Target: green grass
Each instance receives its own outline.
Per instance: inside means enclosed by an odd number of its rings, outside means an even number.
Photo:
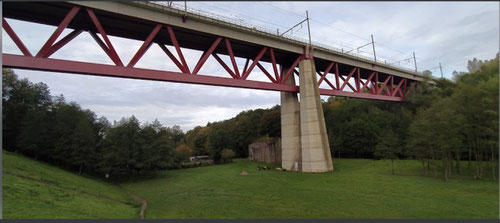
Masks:
[[[396,161],[396,174],[392,175],[390,169],[390,161],[380,161],[357,159],[334,159],[335,172],[317,174],[290,172],[284,172],[273,170],[258,171],[257,166],[263,164],[248,161],[244,159],[237,159],[234,163],[197,168],[163,171],[152,177],[121,184],[126,189],[146,199],[149,203],[145,218],[329,218],[499,218],[498,181],[487,179],[479,181],[467,176],[453,175],[448,183],[439,177],[421,176],[421,164],[415,161]],[[3,170],[42,180],[54,182],[60,186],[76,188],[90,193],[106,195],[110,198],[130,203],[126,204],[92,196],[3,173],[3,218],[138,218],[139,206],[123,190],[102,180],[80,176],[51,165],[3,151]],[[239,176],[240,171],[247,171],[249,176]],[[466,165],[462,165],[462,170],[466,171]]]
[[[134,200],[124,191],[115,186],[100,180],[81,176],[48,164],[30,159],[23,156],[4,151],[2,153],[2,171],[2,192],[3,196],[2,205],[3,218],[9,219],[14,218],[54,218],[71,219],[75,218],[82,219],[119,218],[125,219],[138,218],[139,207]],[[126,202],[123,203],[107,199],[100,198],[78,192],[73,190],[63,189],[58,187],[8,174],[5,171],[41,180],[53,182],[59,186],[74,188],[90,193],[104,195],[110,198]]]
[[[464,176],[453,176],[448,183],[439,177],[421,176],[421,164],[415,161],[396,161],[396,175],[391,174],[390,161],[380,161],[357,159],[334,159],[335,172],[316,174],[292,172],[282,172],[275,170],[258,171],[256,166],[261,164],[240,159],[231,164],[160,172],[156,178],[121,184],[128,190],[146,199],[149,203],[145,218],[312,218],[499,218],[499,181],[485,179],[480,181]],[[248,171],[249,176],[239,176],[240,171]]]

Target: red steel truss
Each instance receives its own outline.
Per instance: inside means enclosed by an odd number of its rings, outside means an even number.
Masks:
[[[193,69],[189,68],[173,29],[170,25],[162,24],[157,24],[144,41],[131,60],[125,65],[118,55],[93,9],[74,6],[60,23],[57,28],[35,56],[32,55],[5,19],[2,17],[2,26],[20,50],[23,55],[3,54],[3,66],[15,68],[61,72],[127,78],[163,81],[258,89],[291,92],[299,92],[299,86],[285,84],[286,80],[294,73],[298,74],[296,68],[301,60],[313,57],[304,50],[304,54],[296,56],[294,60],[289,62],[287,67],[276,62],[275,49],[263,46],[257,55],[248,55],[243,70],[238,69],[230,38],[219,36],[215,39],[208,49],[204,51]],[[318,85],[325,81],[329,88],[319,88],[320,94],[325,95],[340,96],[395,101],[402,101],[408,92],[409,80],[397,76],[398,82],[394,82],[395,76],[388,74],[383,74],[384,79],[379,79],[379,73],[373,70],[365,81],[360,77],[361,67],[352,67],[348,73],[339,73],[339,63],[331,61],[324,71],[316,71],[319,76]],[[63,47],[84,31],[76,29],[61,39],[55,42],[77,13],[82,10],[87,13],[88,17],[99,33],[101,37],[92,31],[88,31],[109,58],[113,61],[114,65],[102,64],[48,58]],[[178,58],[163,44],[157,43],[174,64],[179,68],[179,72],[138,68],[134,67],[154,42],[155,38],[162,28],[167,31]],[[219,77],[197,74],[211,55],[230,76],[228,77]],[[214,50],[223,41],[232,65],[226,64]],[[257,66],[271,82],[247,80]],[[261,60],[267,52],[272,68],[270,72],[261,64]],[[353,80],[354,85],[349,81]]]

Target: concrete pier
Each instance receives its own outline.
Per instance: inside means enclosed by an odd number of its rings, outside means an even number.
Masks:
[[[297,171],[301,171],[302,164],[301,159],[300,126],[300,110],[297,93],[291,92],[281,92],[281,126],[282,156],[282,168],[289,170]],[[291,85],[295,85],[295,78],[293,74],[284,82]]]
[[[300,104],[296,93],[286,92],[281,92],[281,125],[282,147],[282,167],[289,170],[304,172],[325,172],[332,171],[333,167],[327,133],[316,75],[314,60],[310,59],[304,59],[299,64]],[[295,84],[295,80],[292,74],[285,84]]]
[[[313,59],[304,59],[299,63],[300,89],[300,124],[301,134],[302,172],[325,172],[333,170],[332,162],[324,117],[323,112],[316,75],[316,71],[314,61]]]

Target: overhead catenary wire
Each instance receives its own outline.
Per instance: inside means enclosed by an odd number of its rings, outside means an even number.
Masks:
[[[310,18],[310,20],[319,24],[339,31],[356,37],[360,39],[369,41],[369,39],[367,39],[358,35],[348,32],[333,26],[323,23],[312,18]],[[281,8],[268,3],[262,2],[261,3],[272,7],[277,9],[288,13],[294,15],[302,17],[304,17],[304,16],[291,11],[287,10]],[[400,50],[392,48],[387,45],[379,43],[376,44],[382,47],[393,51],[402,54],[408,54]]]
[[[262,29],[280,36],[279,29],[275,27],[285,27],[283,25],[274,23],[247,15],[243,12],[233,9],[229,10],[220,8],[209,4],[197,2],[192,2],[194,3],[209,7],[214,10],[221,12],[225,14],[229,14],[234,18],[241,23],[245,23],[246,26],[252,26],[257,27],[262,30]],[[356,54],[350,53],[349,49],[356,49],[357,47],[341,41],[329,39],[324,37],[318,39],[318,36],[311,34],[310,37],[322,41],[318,42],[311,40],[313,45],[320,47],[333,48],[338,51],[344,53],[348,50],[348,54],[359,57],[374,60],[375,52],[369,53],[362,51]],[[333,26],[323,23],[312,18],[309,18],[310,21],[339,31],[356,37],[362,40],[369,41],[369,39],[360,36],[343,30]],[[302,30],[293,30],[294,35],[286,37],[307,42],[307,34]],[[301,18],[304,18],[304,16],[276,6],[268,3],[261,3],[268,6]],[[382,59],[394,59],[382,51],[378,53]],[[259,21],[260,25],[250,24],[242,19],[249,19],[252,21]],[[373,46],[381,44],[372,41]],[[265,27],[270,25],[275,28],[270,29]],[[203,10],[193,8],[197,11],[203,12]],[[225,20],[230,19],[230,17],[226,17]],[[215,13],[214,16],[220,16]],[[237,12],[229,12],[231,11],[239,11]],[[384,48],[391,48],[389,47],[381,47]],[[213,13],[208,12],[209,14],[213,14]],[[298,37],[297,34],[301,34]],[[401,53],[402,51],[397,52]],[[369,57],[373,56],[373,58]]]
[[[260,21],[264,23],[270,24],[274,26],[277,26],[281,28],[287,28],[282,25],[263,20],[250,16],[246,15],[241,11],[232,9],[234,10],[232,11],[237,11],[242,15],[233,14],[235,13],[229,13],[234,15],[232,16],[235,17],[241,17],[241,15],[248,18],[252,20]],[[298,16],[302,18],[306,18],[306,16],[295,13],[281,8],[273,5],[261,2],[262,3],[271,7],[276,8],[282,11],[287,12],[293,15]],[[337,41],[328,40],[327,42],[333,43],[336,45],[343,46],[348,48],[353,49],[356,47],[343,42]],[[202,5],[210,7],[220,12],[228,13],[228,10],[227,10],[214,6],[204,3],[198,2],[194,2],[192,3],[202,4]],[[316,35],[310,35],[318,39]],[[305,33],[301,32],[298,33],[300,33],[306,35]],[[294,32],[298,32],[297,30],[294,30]],[[281,32],[280,35],[282,34]]]

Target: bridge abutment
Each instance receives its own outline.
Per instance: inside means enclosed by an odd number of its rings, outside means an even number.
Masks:
[[[282,167],[291,170],[306,172],[325,172],[332,171],[333,167],[326,128],[316,75],[315,65],[313,59],[304,59],[299,64],[300,103],[298,102],[297,93],[281,92],[281,110],[282,144]],[[294,84],[293,74],[288,80],[287,84]],[[294,163],[297,162],[299,168],[295,168]]]

